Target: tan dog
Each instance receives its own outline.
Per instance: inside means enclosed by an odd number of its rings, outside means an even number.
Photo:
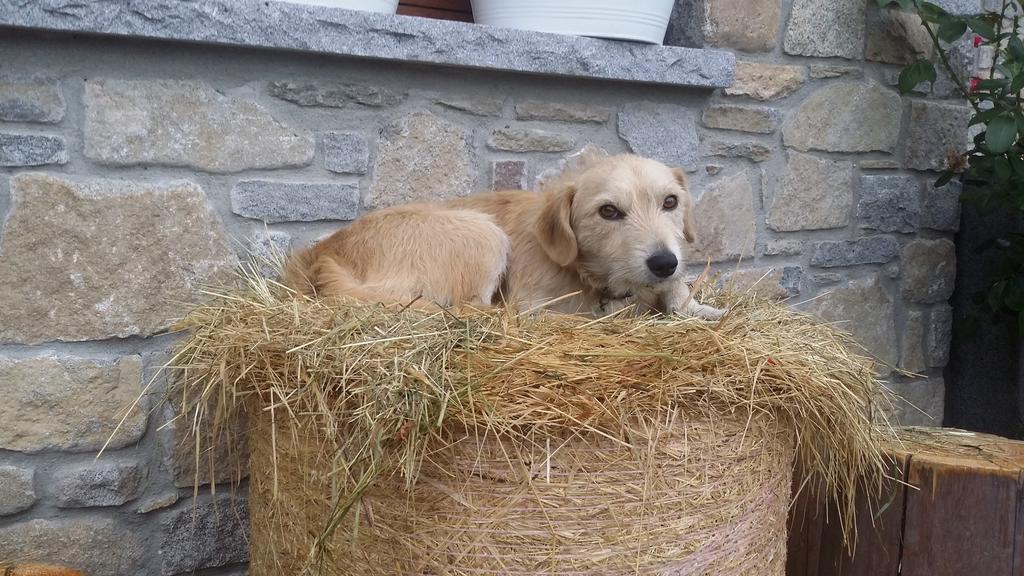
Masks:
[[[407,302],[420,298],[443,305],[513,303],[522,310],[544,306],[562,312],[597,314],[614,312],[630,304],[667,313],[719,318],[723,311],[694,302],[680,270],[684,244],[695,241],[693,206],[683,171],[632,154],[612,157],[589,153],[538,192],[508,191],[485,193],[443,202],[407,205],[373,211],[324,240],[291,256],[285,269],[285,282],[300,292],[325,296],[348,296],[371,301]]]

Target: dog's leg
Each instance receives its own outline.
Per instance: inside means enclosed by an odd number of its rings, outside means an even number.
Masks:
[[[693,298],[688,284],[683,281],[677,281],[668,291],[663,294],[665,313],[695,317],[711,320],[720,319],[727,311],[699,303]]]

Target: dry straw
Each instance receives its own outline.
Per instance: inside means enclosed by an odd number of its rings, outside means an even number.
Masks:
[[[191,312],[178,327],[189,332],[170,366],[177,378],[183,416],[196,431],[196,455],[213,454],[209,441],[230,442],[230,424],[246,410],[251,434],[252,573],[257,574],[766,574],[782,574],[794,449],[807,472],[821,477],[851,527],[855,483],[878,491],[887,467],[882,450],[892,431],[878,424],[879,389],[870,364],[842,333],[782,306],[745,295],[702,295],[732,310],[722,322],[621,316],[596,320],[546,313],[519,315],[502,309],[446,311],[319,301],[294,296],[285,288],[252,274],[245,289],[224,291]]]

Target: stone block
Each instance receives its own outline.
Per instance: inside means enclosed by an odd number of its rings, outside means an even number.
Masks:
[[[952,153],[963,153],[969,145],[968,124],[973,111],[964,105],[914,100],[910,106],[910,115],[904,147],[904,164],[909,169],[942,171],[947,167],[947,158]]]
[[[360,134],[343,132],[328,132],[323,135],[324,168],[332,172],[346,174],[364,174],[368,171],[370,157],[369,148],[366,138]]]
[[[27,509],[35,503],[37,498],[34,488],[34,478],[35,472],[34,468],[8,465],[0,467],[0,516],[12,515]]]
[[[146,554],[146,548],[141,536],[134,528],[103,516],[92,516],[85,518],[67,518],[35,519],[0,527],[0,558],[17,559],[28,557],[33,561],[68,566],[82,571],[91,576],[123,576],[129,574],[143,574],[142,561]]]
[[[890,383],[888,386],[896,395],[891,416],[896,424],[904,426],[918,426],[937,427],[943,424],[945,388],[942,377],[937,376],[932,378],[908,380]]]
[[[770,159],[773,154],[773,149],[766,145],[755,141],[741,141],[737,142],[718,140],[705,140],[702,146],[701,151],[702,155],[736,158],[743,158],[758,163],[764,162]]]
[[[86,81],[85,88],[84,152],[87,158],[103,164],[120,166],[155,165],[186,167],[216,173],[230,173],[250,169],[266,169],[303,166],[310,163],[314,155],[314,141],[311,133],[285,125],[253,100],[222,96],[206,83],[189,81],[100,79]]]
[[[40,356],[20,359],[0,359],[0,390],[4,390],[5,401],[0,404],[0,449],[31,453],[50,451],[82,452],[99,450],[110,440],[108,448],[115,449],[127,446],[139,440],[145,432],[147,419],[146,403],[133,407],[115,435],[111,436],[141,391],[142,368],[139,356],[128,356],[115,360],[98,360],[67,356]]]
[[[527,101],[515,105],[515,115],[518,120],[554,121],[584,123],[604,123],[610,119],[611,112],[608,108],[601,106],[577,103],[560,103],[536,101]]]
[[[720,281],[720,286],[737,293],[752,293],[758,297],[773,300],[783,300],[799,293],[801,272],[800,267],[779,267],[766,267],[741,270],[725,274]]]
[[[827,322],[834,324],[836,328],[849,332],[867,351],[879,361],[877,371],[883,375],[890,373],[898,358],[892,298],[885,290],[876,275],[871,277],[852,280],[845,286],[833,288],[807,303],[807,310]]]
[[[136,508],[136,513],[141,514],[146,514],[172,506],[178,501],[178,492],[172,491],[148,498],[139,502]]]
[[[859,161],[859,165],[862,169],[869,170],[895,170],[900,168],[899,163],[893,159],[868,159]]]
[[[867,3],[856,0],[794,0],[791,11],[784,41],[784,50],[787,54],[818,57],[840,57],[858,61],[863,55],[865,36],[865,11]]]
[[[763,252],[764,256],[791,256],[803,254],[803,241],[799,240],[784,239],[768,240]]]
[[[926,341],[927,363],[929,367],[936,368],[946,367],[949,360],[953,320],[953,310],[948,304],[938,304],[932,308],[926,330]]]
[[[930,240],[924,239],[917,239],[906,245],[903,249],[901,258],[902,262],[901,293],[908,301],[920,303],[935,303],[947,301],[952,295],[955,286],[956,272],[956,256],[954,243],[945,239]]]
[[[860,178],[861,185],[860,198],[857,209],[857,214],[861,228],[885,232],[913,233],[919,225],[921,211],[920,202],[920,183],[914,176],[900,175],[865,175]]]
[[[778,118],[776,113],[773,109],[726,105],[714,105],[705,109],[703,115],[703,123],[705,127],[711,128],[765,134],[772,134],[778,127]]]
[[[838,284],[843,280],[843,276],[841,274],[830,272],[825,273],[817,273],[812,276],[812,282],[819,286],[824,286]]]
[[[783,128],[784,143],[801,151],[818,150],[833,152],[869,152],[873,151],[894,152],[899,138],[902,104],[900,96],[895,92],[873,81],[863,82],[843,82],[830,84],[812,93],[790,117]]]
[[[161,523],[162,540],[159,547],[162,567],[160,572],[165,576],[187,573],[206,568],[213,568],[245,562],[248,558],[249,514],[246,501],[225,495],[193,505],[182,506],[166,514]]]
[[[292,238],[290,234],[282,231],[262,229],[253,233],[249,240],[249,253],[250,259],[264,277],[275,279],[279,278],[282,267],[291,250]]]
[[[946,232],[955,232],[959,230],[960,225],[961,205],[960,198],[962,187],[958,181],[952,181],[944,186],[936,188],[929,182],[925,188],[922,206],[921,227]]]
[[[672,104],[658,104],[646,102],[628,103],[618,115],[618,135],[626,141],[633,152],[662,162],[670,166],[682,168],[687,171],[695,171],[698,167],[698,152],[697,115],[691,108]],[[672,138],[666,138],[665,134],[671,134]]]
[[[0,340],[32,344],[54,340],[77,341],[154,334],[184,315],[181,303],[202,298],[196,289],[205,284],[227,283],[237,262],[220,222],[208,204],[202,190],[194,184],[182,181],[154,184],[121,180],[73,179],[34,173],[22,173],[10,179],[11,207],[4,230],[0,258],[0,330]]]
[[[870,2],[867,11],[865,60],[902,65],[910,64],[921,59],[931,59],[934,53],[932,41],[920,18],[916,13],[892,8],[881,8]]]
[[[421,200],[450,198],[468,195],[472,188],[474,159],[469,135],[465,130],[454,124],[429,113],[417,112],[400,118],[387,125],[382,133],[374,171],[375,179],[366,200],[369,208],[377,208]]]
[[[538,129],[522,128],[502,128],[494,131],[487,143],[488,147],[493,150],[516,152],[562,152],[571,150],[575,145],[575,139],[568,135]]]
[[[503,100],[498,98],[478,97],[447,97],[436,100],[435,103],[443,107],[467,113],[475,116],[488,117],[497,117],[501,116],[504,104]]]
[[[923,372],[927,367],[924,354],[924,313],[918,310],[909,310],[904,321],[900,345],[900,353],[899,368],[906,371],[917,373]]]
[[[310,81],[306,82],[290,81],[275,81],[268,84],[268,91],[271,96],[302,106],[338,108],[357,107],[379,108],[397,105],[405,99],[405,94],[381,87],[362,84],[325,81]]]
[[[811,258],[811,265],[823,268],[887,263],[899,255],[899,246],[897,241],[889,236],[871,236],[854,240],[828,241],[817,242],[814,247],[814,251]]]
[[[712,262],[732,260],[752,257],[755,246],[756,223],[755,219],[754,196],[750,174],[744,171],[734,175],[725,177],[707,186],[695,205],[695,212],[698,231],[694,257],[689,261],[703,264],[709,257]]]
[[[65,114],[66,106],[59,80],[47,78],[20,78],[0,75],[0,120],[12,122],[29,122],[56,123],[62,120]]]
[[[71,465],[60,468],[53,473],[50,488],[53,492],[55,504],[61,508],[79,508],[103,506],[117,506],[135,499],[141,494],[143,474],[137,463],[109,463],[91,462],[84,465]]]
[[[491,162],[491,187],[496,190],[509,189],[525,189],[526,185],[526,162],[522,160],[503,160]]]
[[[707,45],[741,50],[747,52],[767,52],[774,49],[781,21],[782,0],[704,0],[705,17],[704,36]]]
[[[863,78],[865,72],[862,68],[854,66],[847,66],[827,64],[820,64],[809,66],[809,74],[811,78],[818,79],[827,79],[845,77],[855,79]]]
[[[736,65],[736,73],[734,83],[729,87],[725,88],[725,94],[732,96],[746,96],[759,101],[772,101],[784,98],[794,93],[804,85],[807,79],[807,70],[804,66],[779,65],[745,61],[739,61]]]
[[[357,184],[333,182],[326,183],[255,180],[241,180],[231,189],[231,201],[232,211],[241,216],[273,223],[294,221],[299,222],[326,220],[354,220],[359,214],[359,203],[360,191]]]
[[[789,152],[785,172],[777,186],[767,217],[767,227],[777,231],[815,230],[844,227],[849,221],[853,192],[853,167],[850,162],[829,160],[795,152]]]
[[[0,167],[28,167],[67,163],[68,157],[65,141],[62,137],[54,136],[0,133]]]

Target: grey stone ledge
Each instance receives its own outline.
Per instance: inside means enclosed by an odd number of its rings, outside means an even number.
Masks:
[[[663,46],[544,33],[414,17],[378,14],[265,0],[167,0],[159,2],[112,0],[0,0],[0,26],[29,29],[284,50],[511,72],[707,88],[725,88],[733,82],[736,56],[726,51]]]

